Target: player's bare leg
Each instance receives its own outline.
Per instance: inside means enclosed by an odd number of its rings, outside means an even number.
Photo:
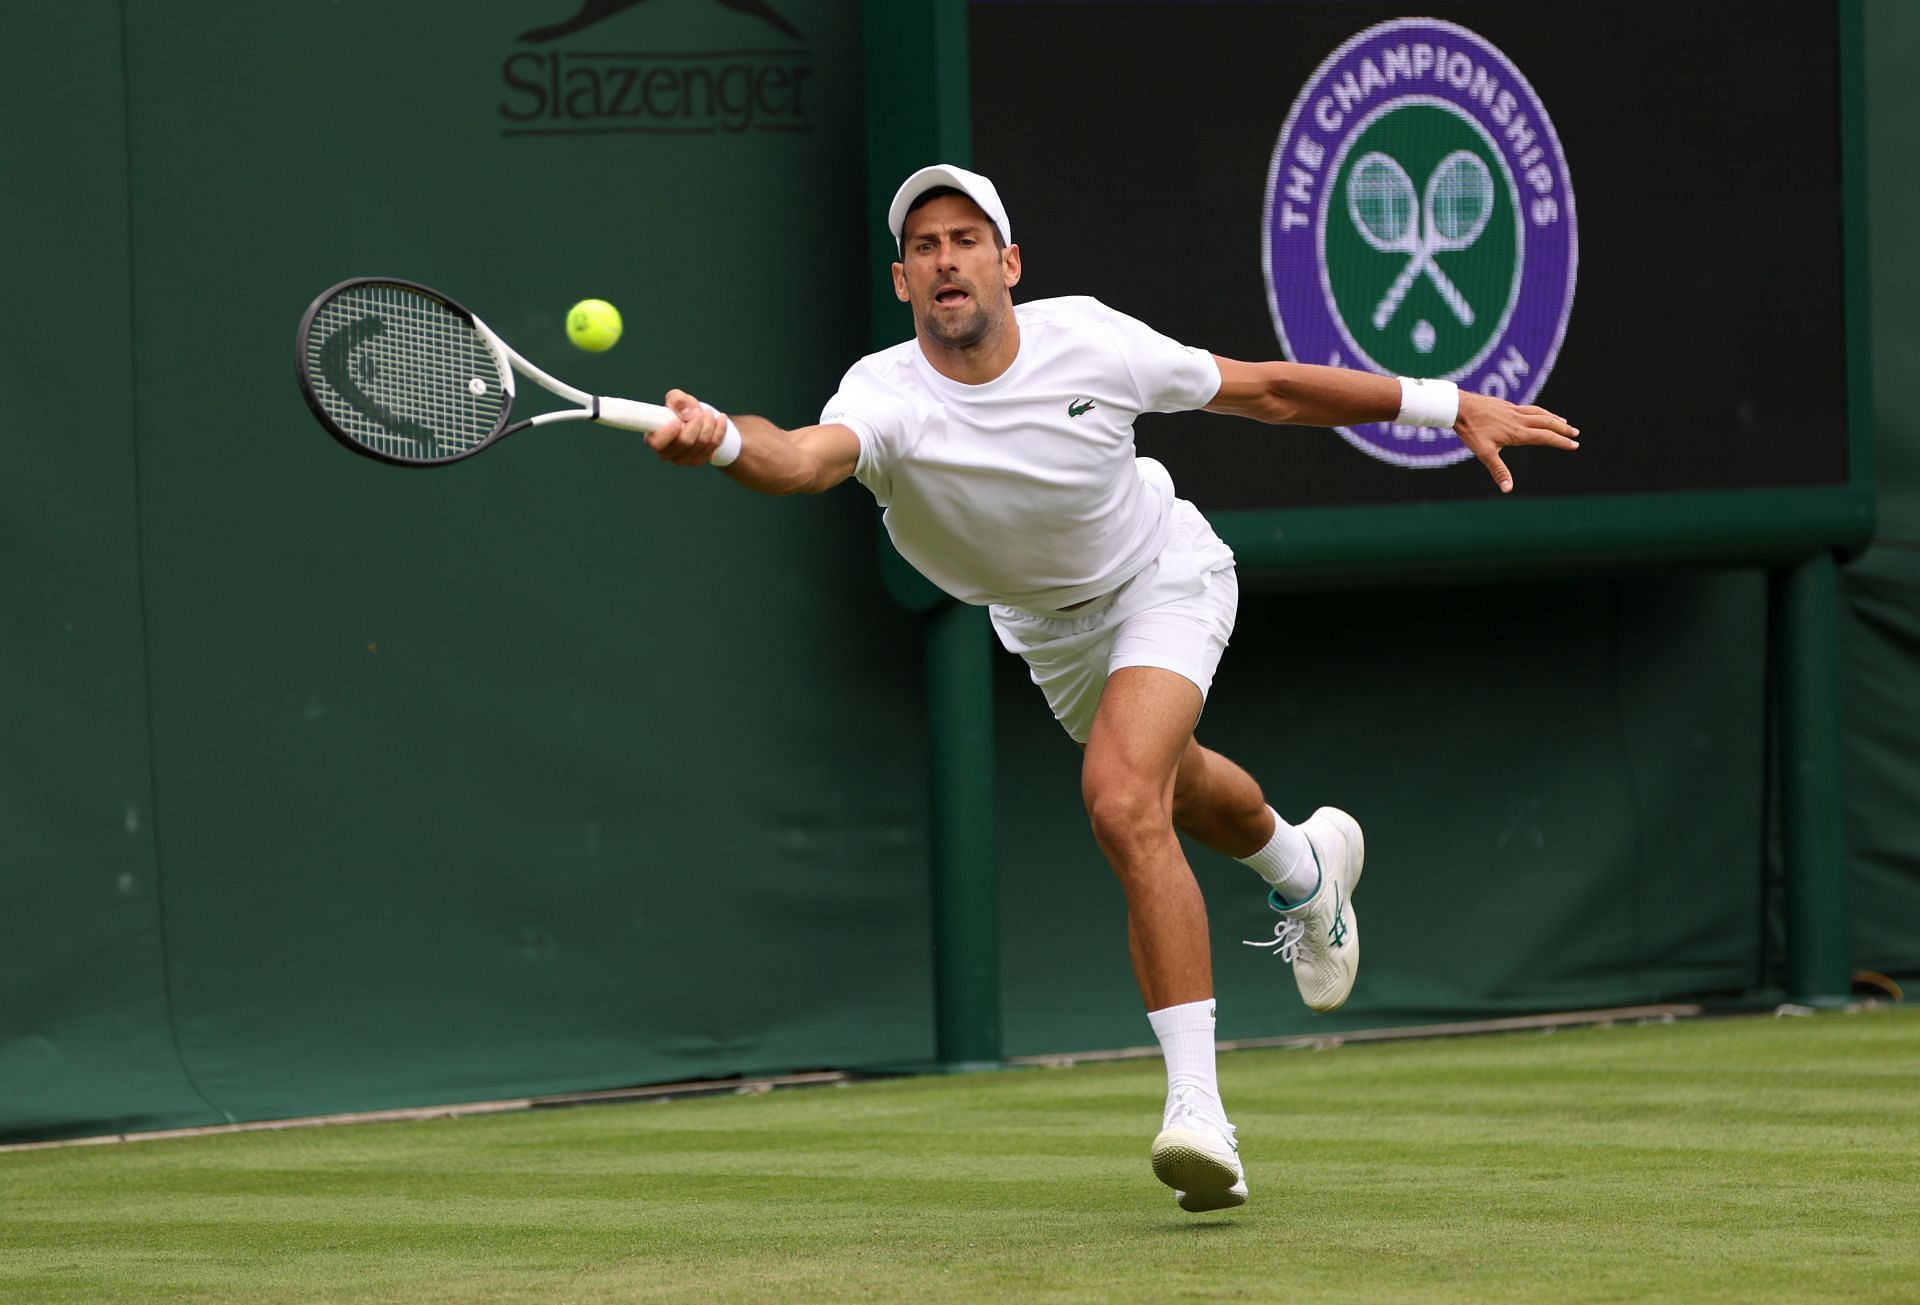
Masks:
[[[1202,707],[1198,686],[1174,672],[1144,666],[1120,669],[1108,679],[1087,742],[1083,764],[1083,794],[1095,838],[1120,881],[1128,902],[1130,939],[1138,982],[1149,1010],[1206,999],[1212,995],[1209,942],[1204,902],[1173,828],[1174,776]]]
[[[1173,816],[1176,827],[1204,845],[1237,860],[1255,855],[1271,841],[1276,831],[1276,818],[1257,782],[1245,770],[1225,756],[1189,739],[1176,770]]]
[[[1163,1125],[1152,1148],[1153,1169],[1187,1211],[1203,1211],[1242,1205],[1248,1193],[1233,1130],[1220,1103],[1216,1076],[1210,950],[1204,902],[1173,828],[1175,777],[1203,703],[1200,689],[1184,676],[1157,668],[1129,667],[1109,676],[1088,738],[1083,765],[1083,794],[1096,838],[1121,883],[1128,905],[1129,940],[1136,976],[1167,1060],[1169,1090]]]
[[[1176,826],[1191,837],[1254,868],[1272,887],[1269,902],[1282,916],[1273,938],[1251,944],[1272,948],[1292,966],[1303,999],[1315,1010],[1330,1010],[1344,1003],[1355,979],[1359,959],[1358,928],[1350,898],[1364,864],[1364,842],[1358,822],[1338,808],[1322,807],[1296,829],[1279,821],[1250,775],[1229,759],[1190,740],[1176,771],[1173,811]]]

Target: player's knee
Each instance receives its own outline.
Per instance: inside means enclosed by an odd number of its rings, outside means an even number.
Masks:
[[[1123,782],[1092,782],[1085,785],[1083,794],[1095,838],[1108,852],[1126,852],[1154,839],[1163,837],[1170,831],[1172,820],[1167,804],[1146,785]]]

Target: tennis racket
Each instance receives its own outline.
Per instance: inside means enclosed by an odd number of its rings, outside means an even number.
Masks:
[[[352,451],[390,464],[414,467],[440,466],[465,459],[528,427],[568,421],[590,421],[631,431],[652,432],[677,418],[664,406],[587,393],[564,383],[529,363],[468,309],[426,286],[391,278],[354,278],[329,288],[310,305],[300,321],[296,341],[296,373],[304,398],[324,428]],[[516,372],[577,406],[512,421]],[[732,428],[711,459],[716,467],[737,459],[741,440]]]

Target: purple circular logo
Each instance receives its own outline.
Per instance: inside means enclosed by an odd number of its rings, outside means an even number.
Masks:
[[[1277,140],[1268,175],[1262,252],[1269,304],[1281,346],[1293,360],[1456,381],[1463,388],[1525,404],[1539,392],[1557,356],[1571,311],[1578,258],[1574,197],[1567,165],[1551,121],[1532,86],[1500,51],[1467,28],[1439,20],[1411,18],[1382,23],[1356,34],[1326,59],[1299,92]],[[1339,428],[1346,440],[1373,456],[1404,467],[1439,466],[1471,456],[1451,430],[1381,423]]]

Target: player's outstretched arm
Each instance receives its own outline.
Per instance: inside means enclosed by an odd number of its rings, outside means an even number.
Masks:
[[[1222,375],[1222,387],[1205,410],[1243,416],[1270,423],[1327,426],[1386,421],[1429,422],[1405,411],[1409,395],[1399,379],[1342,368],[1283,362],[1249,363],[1215,356]],[[1578,447],[1579,431],[1557,415],[1534,405],[1514,405],[1502,399],[1461,391],[1452,426],[1462,442],[1488,470],[1502,494],[1511,491],[1514,481],[1501,456],[1501,450],[1527,444],[1570,450]]]
[[[850,428],[839,425],[814,426],[788,431],[761,417],[743,416],[731,420],[741,433],[741,450],[735,461],[722,469],[733,481],[764,494],[816,493],[835,486],[853,474],[859,455],[858,439]],[[664,403],[678,418],[645,437],[661,459],[681,466],[707,465],[726,434],[729,418],[685,391],[669,390]]]

